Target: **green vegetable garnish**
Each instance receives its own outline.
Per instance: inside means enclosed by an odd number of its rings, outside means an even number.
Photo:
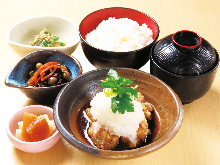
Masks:
[[[54,34],[50,32],[45,28],[43,28],[37,36],[36,34],[34,40],[29,43],[33,46],[51,47],[55,47],[64,46],[67,45],[63,42],[60,42],[58,41],[60,37],[55,34]]]
[[[52,38],[51,39],[55,42],[59,40],[59,38],[60,37],[56,36]]]
[[[63,42],[59,42],[60,46],[64,46],[67,45]]]
[[[101,84],[100,84],[103,89],[104,87],[104,90],[106,97],[112,97],[111,100],[111,108],[113,113],[116,113],[117,111],[122,114],[126,113],[125,112],[125,111],[130,112],[134,112],[134,106],[132,102],[134,98],[137,99],[138,97],[138,93],[136,89],[129,87],[126,85],[131,85],[133,81],[128,79],[124,77],[119,76],[117,72],[115,70],[111,69],[110,69],[107,75],[109,76],[104,80],[102,80]]]

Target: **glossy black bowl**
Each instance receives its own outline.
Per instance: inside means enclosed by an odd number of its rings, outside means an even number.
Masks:
[[[159,41],[153,46],[151,51],[150,68],[150,74],[154,75],[162,80],[168,84],[177,93],[181,100],[183,104],[189,103],[205,95],[210,88],[214,80],[219,62],[219,56],[216,50],[212,47],[210,43],[200,36],[192,31],[188,31],[184,30],[167,36]]]
[[[150,50],[153,45],[156,41],[159,35],[159,27],[154,19],[147,15],[139,11],[127,8],[117,7],[113,7],[111,8],[107,8],[95,11],[84,18],[81,23],[79,29],[82,48],[86,57],[92,65],[93,65],[97,68],[114,67],[122,67],[133,68],[138,69],[147,63],[150,57]],[[128,18],[132,20],[136,21],[141,25],[144,23],[146,23],[153,33],[153,37],[154,41],[150,44],[140,49],[132,51],[126,52],[116,52],[103,50],[95,47],[88,43],[85,38],[86,34],[90,32],[96,28],[103,20],[107,20],[109,17],[122,18]]]
[[[35,68],[36,63],[40,62],[43,63],[53,61],[66,65],[69,69],[72,75],[73,79],[77,77],[78,75],[82,74],[82,68],[79,62],[75,58],[60,52],[51,50],[47,50],[49,51],[36,51],[31,53],[27,55],[18,62],[18,63],[5,79],[5,85],[16,88],[20,89],[23,93],[25,93],[27,97],[34,99],[36,102],[46,104],[50,104],[52,105],[56,97],[59,92],[67,83],[66,83],[59,85],[47,87],[37,87],[27,86],[27,82],[29,78],[29,72]]]

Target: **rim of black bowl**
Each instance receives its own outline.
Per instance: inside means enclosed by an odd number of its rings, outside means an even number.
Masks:
[[[77,76],[75,77],[77,77],[82,74],[83,70],[82,71],[82,67],[79,61],[74,57],[70,55],[68,55],[60,51],[54,50],[36,50],[38,51],[34,51],[26,55],[18,61],[16,65],[11,70],[6,77],[4,82],[6,86],[18,88],[23,89],[33,89],[31,88],[40,89],[53,88],[65,86],[67,84],[71,82],[67,82],[59,85],[44,87],[40,87],[26,86],[14,85],[10,84],[7,82],[9,77],[11,73],[14,69],[23,59],[27,58],[27,56],[30,56],[34,54],[34,53],[41,52],[56,52],[61,54],[67,57],[72,59],[75,62],[79,69],[79,72]]]
[[[164,72],[174,77],[185,78],[194,78],[206,76],[206,75],[211,73],[218,68],[219,62],[219,55],[216,49],[213,48],[216,54],[216,63],[213,67],[212,69],[211,69],[207,72],[202,74],[196,75],[181,75],[170,72],[164,69],[158,64],[156,62],[153,57],[153,52],[154,48],[159,41],[157,41],[153,46],[151,49],[150,54],[150,61],[151,59],[153,63]]]
[[[112,67],[111,68],[97,69],[82,74],[68,84],[63,87],[57,96],[53,106],[54,111],[53,112],[55,124],[56,125],[58,130],[65,139],[69,142],[70,142],[77,148],[87,152],[87,153],[106,158],[119,159],[127,159],[132,158],[139,157],[157,150],[165,145],[171,141],[178,132],[182,124],[184,116],[184,112],[181,101],[180,100],[178,96],[172,88],[170,87],[164,82],[155,76],[150,74],[143,71],[130,68]],[[172,130],[168,133],[167,133],[159,139],[147,145],[137,148],[129,150],[116,151],[100,149],[91,146],[83,143],[76,138],[64,128],[57,114],[58,114],[58,101],[63,93],[71,84],[72,83],[78,79],[91,73],[92,72],[98,72],[102,70],[108,70],[110,69],[126,69],[133,70],[136,72],[141,72],[148,75],[153,78],[160,82],[162,84],[169,90],[173,97],[177,106],[178,110],[177,115],[178,113],[178,116],[176,120],[174,125],[170,128]],[[126,157],[119,157],[121,158],[115,157],[107,156],[107,154],[113,152],[122,155],[129,151],[136,151],[135,154],[130,154]],[[106,155],[101,155],[100,156],[99,151],[106,153]],[[148,147],[151,149],[146,149],[144,148]]]
[[[97,10],[87,15],[81,22],[79,26],[79,35],[82,40],[87,44],[93,48],[103,51],[110,53],[114,52],[115,53],[122,54],[126,53],[135,52],[139,51],[147,47],[149,47],[154,44],[157,40],[159,36],[160,31],[159,29],[159,25],[157,23],[152,17],[148,15],[143,12],[133,9],[124,7],[112,7],[108,8],[105,8]],[[114,9],[112,8],[126,9],[133,10],[142,14],[146,15],[148,17],[155,23],[158,30],[157,34],[154,40],[150,44],[143,47],[142,48],[130,51],[122,52],[117,52],[106,50],[99,48],[95,47],[88,42],[87,43],[86,39],[83,38],[85,37],[82,37],[80,29],[81,29],[81,25],[84,20],[89,16],[95,13],[96,12],[103,10]],[[102,54],[103,56],[106,54]],[[114,56],[114,54],[111,55]],[[117,56],[116,54],[115,56]]]

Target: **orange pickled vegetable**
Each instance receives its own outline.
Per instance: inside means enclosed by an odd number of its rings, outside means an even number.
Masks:
[[[43,81],[47,79],[48,78],[53,75],[57,68],[60,68],[60,66],[56,65],[52,65],[50,66],[49,66],[40,73],[41,79],[41,81]],[[46,77],[45,75],[45,72],[51,69],[52,69],[53,69],[50,74],[49,73]]]
[[[37,85],[37,81],[38,77],[42,71],[48,67],[49,66],[53,65],[57,65],[59,63],[57,62],[50,62],[46,63],[40,67],[28,81],[28,83],[27,83],[29,86],[33,84]]]
[[[22,136],[24,141],[30,141],[30,139],[29,135],[26,130],[26,127],[36,120],[37,118],[37,116],[32,114],[26,113],[24,113],[23,120],[23,121]]]
[[[42,117],[37,117],[37,119],[28,126],[27,125],[26,130],[31,140],[32,141],[34,142],[43,140],[49,137],[50,137],[50,130],[47,120],[46,121],[45,117],[41,116]]]

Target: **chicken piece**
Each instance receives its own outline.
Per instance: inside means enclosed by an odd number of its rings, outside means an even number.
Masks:
[[[113,150],[119,142],[119,137],[120,136],[114,135],[109,131],[103,128],[100,128],[96,133],[94,126],[94,122],[90,122],[90,126],[88,130],[88,133],[90,138],[96,147],[100,148],[101,149],[109,150]]]
[[[91,108],[87,108],[86,110],[86,114],[91,121],[90,123],[90,127],[88,129],[88,133],[90,138],[96,147],[100,148],[101,149],[112,150],[116,147],[119,142],[119,138],[121,138],[121,141],[130,148],[134,148],[141,145],[141,143],[145,140],[146,136],[150,133],[150,129],[149,131],[148,126],[147,120],[143,120],[139,125],[139,127],[137,131],[137,141],[135,145],[133,142],[132,142],[126,137],[120,137],[111,133],[112,132],[101,127],[97,132],[97,129],[94,123],[96,121],[93,117],[90,111],[91,111]],[[138,97],[137,101],[141,102],[143,109],[144,114],[146,119],[151,119],[151,111],[153,110],[153,106],[150,103],[146,102],[145,104],[144,100],[144,96],[139,92],[138,93]]]
[[[91,111],[91,108],[87,108],[85,112],[86,112],[86,114],[90,120],[94,122],[95,121],[96,121],[93,117],[90,111]]]
[[[143,101],[144,103],[144,97],[139,91],[138,93],[138,97],[137,101],[142,103]]]
[[[142,141],[143,142],[144,141],[146,137],[150,132],[149,128],[148,130],[148,125],[147,120],[143,120],[140,124],[138,129],[137,132],[137,140],[136,144],[130,141],[127,137],[123,137],[123,135],[121,138],[122,142],[128,146],[130,148],[134,148],[140,145]]]
[[[147,103],[142,103],[143,111],[146,119],[151,120],[151,111],[153,111],[153,107],[150,103],[146,102]]]
[[[138,93],[138,97],[137,101],[141,102],[143,109],[144,114],[146,119],[151,120],[151,111],[153,110],[153,106],[149,103],[148,102],[144,102],[144,97],[139,91]]]

